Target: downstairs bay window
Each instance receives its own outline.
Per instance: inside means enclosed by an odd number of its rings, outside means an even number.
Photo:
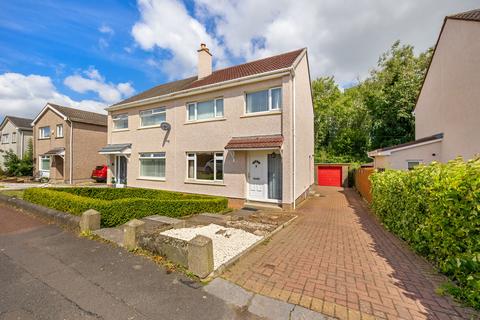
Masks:
[[[224,158],[222,152],[198,152],[194,153],[187,153],[187,163],[188,167],[187,178],[193,180],[218,181],[223,181],[223,168]]]
[[[160,152],[158,153],[140,153],[140,178],[148,178],[159,179],[163,180],[165,177],[166,156],[165,152]]]

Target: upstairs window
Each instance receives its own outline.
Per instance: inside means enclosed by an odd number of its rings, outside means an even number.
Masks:
[[[39,128],[39,139],[46,139],[50,138],[51,133],[50,128],[51,127],[43,127]]]
[[[249,113],[265,112],[278,110],[282,109],[282,88],[271,88],[271,89],[260,91],[248,93],[246,95],[246,112]]]
[[[58,124],[56,127],[56,138],[62,138],[64,137],[63,130],[63,124]]]
[[[9,143],[9,134],[3,134],[2,137],[2,144],[6,144]]]
[[[165,174],[166,156],[165,152],[160,152],[156,153],[140,153],[140,177],[150,178],[165,179]]]
[[[218,98],[220,99],[215,99],[201,102],[189,103],[187,106],[188,120],[190,121],[211,119],[224,117],[224,107],[223,98]]]
[[[128,114],[118,114],[112,116],[114,130],[128,129]]]
[[[12,134],[12,139],[11,143],[13,144],[17,142],[17,134],[18,133],[14,132]]]
[[[166,111],[164,107],[159,107],[161,108],[157,108],[148,110],[141,111],[140,114],[141,123],[140,126],[143,127],[156,126],[161,124],[161,123],[166,121]]]

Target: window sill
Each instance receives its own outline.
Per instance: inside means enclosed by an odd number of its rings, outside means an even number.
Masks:
[[[223,186],[227,186],[226,185],[223,181],[219,181],[195,180],[188,179],[183,182],[186,184],[191,184],[208,185]]]
[[[138,127],[137,130],[141,130],[155,128],[161,128],[161,127],[160,123],[159,125],[146,126]]]
[[[46,138],[38,138],[38,140],[49,140],[52,138],[48,137]]]
[[[65,137],[62,136],[60,137],[55,137],[55,139],[63,139]]]
[[[143,180],[156,181],[160,181],[165,182],[166,180],[165,178],[161,178],[149,177],[138,177],[137,180]]]
[[[224,117],[219,117],[217,118],[208,119],[198,120],[191,120],[184,123],[186,125],[194,124],[199,123],[211,122],[220,121],[224,121],[227,119]]]
[[[239,117],[241,118],[245,118],[256,117],[274,115],[278,115],[282,114],[282,111],[280,110],[276,110],[274,111],[270,111],[251,113],[247,113]]]
[[[129,131],[129,129],[127,128],[125,129],[114,129],[113,128],[112,133],[114,132],[118,132]]]

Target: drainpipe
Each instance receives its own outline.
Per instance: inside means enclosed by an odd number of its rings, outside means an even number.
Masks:
[[[296,115],[296,109],[295,88],[295,73],[294,69],[291,70],[292,84],[293,88],[292,89],[293,92],[292,97],[292,110],[293,118],[292,122],[293,126],[292,133],[293,138],[292,149],[293,153],[292,162],[292,169],[293,167],[292,173],[293,205],[293,211],[296,208],[295,181],[296,149],[296,123],[295,119]]]
[[[70,122],[70,136],[69,138],[70,142],[69,155],[70,153],[69,166],[70,167],[69,174],[69,184],[73,184],[73,122],[70,120],[66,120]]]

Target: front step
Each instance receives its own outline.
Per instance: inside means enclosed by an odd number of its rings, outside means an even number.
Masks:
[[[282,210],[281,204],[252,201],[247,201],[242,209],[249,210],[258,210],[277,211]]]

